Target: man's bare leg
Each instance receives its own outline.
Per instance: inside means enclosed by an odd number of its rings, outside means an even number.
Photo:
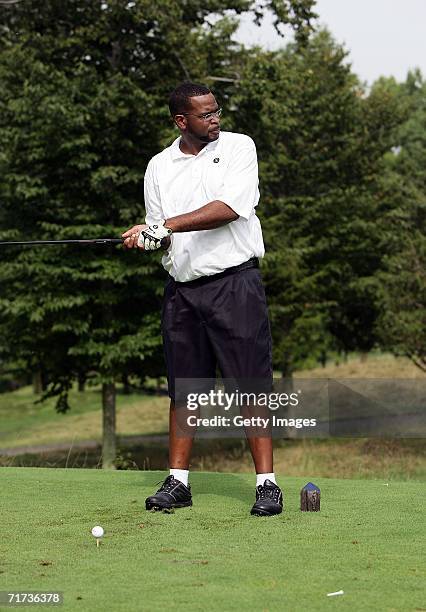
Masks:
[[[180,409],[175,406],[174,400],[170,400],[169,425],[169,467],[172,469],[179,469],[188,470],[194,437],[194,436],[191,430],[185,431],[185,425],[177,416],[177,411]]]
[[[273,472],[273,449],[271,431],[269,425],[266,429],[259,426],[246,426],[245,431],[255,468],[256,474],[265,474]],[[269,423],[269,415],[268,411],[265,407],[247,406],[241,407],[241,413],[244,418],[260,417],[264,419]]]
[[[249,435],[247,438],[256,471],[256,474],[264,474],[273,472],[273,454],[272,437],[258,437]]]

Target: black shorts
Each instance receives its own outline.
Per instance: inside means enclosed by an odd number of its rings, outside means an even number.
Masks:
[[[268,391],[272,384],[272,344],[266,299],[259,269],[253,267],[224,275],[220,274],[180,283],[170,277],[165,288],[162,315],[162,330],[168,382],[169,396],[175,400],[175,379],[215,379],[218,368],[223,379],[244,380],[256,379]]]

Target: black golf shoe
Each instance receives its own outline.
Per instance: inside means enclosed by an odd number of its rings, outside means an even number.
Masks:
[[[160,488],[156,493],[145,500],[146,510],[156,510],[160,511],[183,507],[192,506],[192,497],[190,489],[190,485],[186,486],[179,480],[175,479],[173,475],[169,475],[164,481]]]
[[[283,495],[281,489],[274,483],[268,479],[266,479],[263,485],[256,486],[256,501],[251,510],[251,515],[264,516],[270,516],[280,514],[283,509]]]

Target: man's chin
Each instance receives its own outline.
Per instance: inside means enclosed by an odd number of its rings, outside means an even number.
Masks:
[[[198,137],[201,142],[205,143],[209,143],[214,141],[218,139],[220,134],[220,130],[211,131],[205,136],[200,136]]]
[[[212,130],[210,133],[209,131],[209,137],[210,141],[214,141],[218,139],[220,134],[220,129],[216,130]]]

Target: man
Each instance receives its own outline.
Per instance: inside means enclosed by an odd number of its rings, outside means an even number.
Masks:
[[[220,131],[220,109],[213,94],[207,87],[187,82],[176,88],[169,97],[169,109],[181,135],[171,145],[149,161],[145,176],[146,225],[136,225],[123,234],[125,248],[166,249],[162,262],[170,277],[165,289],[162,317],[163,338],[170,397],[169,459],[170,473],[157,493],[146,500],[146,508],[159,510],[193,505],[188,481],[190,456],[193,442],[193,435],[180,436],[175,393],[175,379],[211,379],[215,377],[217,364],[224,379],[257,379],[272,380],[271,339],[265,295],[258,267],[258,258],[264,255],[262,232],[255,210],[259,200],[257,156],[254,142],[246,135]],[[247,437],[256,470],[256,501],[250,513],[267,516],[282,512],[282,493],[275,480],[271,436],[265,435]]]

